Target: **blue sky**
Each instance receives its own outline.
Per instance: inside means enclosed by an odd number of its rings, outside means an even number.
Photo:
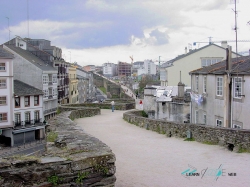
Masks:
[[[17,35],[23,37],[28,37],[28,28],[27,15],[29,15],[29,37],[50,40],[53,45],[60,47],[63,51],[63,57],[68,61],[75,61],[82,65],[93,64],[100,65],[108,61],[115,63],[119,61],[131,62],[129,56],[133,55],[135,61],[148,59],[157,60],[160,55],[162,61],[166,61],[179,55],[184,52],[185,47],[194,48],[200,47],[205,44],[195,46],[189,45],[194,42],[205,41],[211,36],[213,41],[230,40],[235,40],[235,33],[232,28],[234,27],[234,15],[233,11],[234,5],[230,0],[211,0],[207,1],[189,0],[93,0],[5,0],[1,0],[0,13],[0,43],[6,42],[9,36],[8,25],[8,16],[10,25],[11,39]],[[250,5],[250,0],[239,0],[237,4],[238,10],[238,39],[250,40],[250,27],[247,23],[250,19],[249,9]],[[250,42],[246,43],[238,43],[239,51],[247,51],[250,47]],[[27,4],[29,8],[29,14],[27,14]],[[229,43],[234,49],[234,43]]]

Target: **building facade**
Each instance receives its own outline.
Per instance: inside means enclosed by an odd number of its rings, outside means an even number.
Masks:
[[[70,104],[79,103],[78,94],[78,80],[76,76],[76,68],[72,66],[68,68],[69,76],[69,102]]]
[[[117,75],[116,70],[117,70],[117,66],[113,63],[104,63],[103,66],[103,76],[108,77],[112,77]]]
[[[190,71],[192,87],[192,92],[191,119],[191,123],[201,124],[221,127],[232,128],[237,128],[250,129],[250,126],[248,116],[248,112],[250,104],[250,100],[248,96],[250,92],[249,84],[250,80],[249,68],[250,66],[250,60],[249,56],[245,57],[233,58],[231,64],[230,60],[225,60],[207,67],[198,69],[191,72]]]
[[[24,48],[28,46],[28,43],[17,37],[10,41],[10,46],[9,43],[4,43],[3,48],[14,54],[13,65],[14,79],[19,80],[40,90],[43,90],[44,93],[43,98],[43,113],[46,120],[55,115],[57,108],[58,104],[57,87],[57,71],[49,61],[44,61],[39,58],[26,49]]]
[[[13,119],[14,129],[8,130],[11,138],[11,146],[15,146],[24,144],[36,141],[36,140],[40,140],[45,138],[45,127],[46,123],[44,123],[43,110],[43,91],[29,85],[18,80],[14,80],[14,109],[13,113],[14,121]]]
[[[225,59],[226,57],[226,48],[219,46],[215,44],[209,44],[199,49],[191,50],[187,53],[179,56],[161,65],[160,69],[160,75],[161,85],[164,86],[173,86],[177,85],[180,81],[184,83],[185,85],[190,87],[191,85],[191,81],[190,77],[189,72],[196,69],[216,63]],[[232,57],[236,57],[236,53],[232,53]]]
[[[124,62],[118,62],[117,69],[119,78],[120,77],[130,77],[132,73],[132,65],[128,63]]]
[[[0,46],[0,142],[2,142],[3,137],[2,139],[1,137],[9,135],[8,134],[8,129],[12,128],[13,126],[13,91],[14,93],[13,86],[13,60],[14,56],[6,50],[1,47],[3,46]]]

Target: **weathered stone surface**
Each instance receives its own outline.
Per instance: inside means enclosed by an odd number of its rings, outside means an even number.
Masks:
[[[110,148],[98,139],[87,134],[70,119],[72,119],[90,115],[96,115],[101,113],[99,108],[90,109],[80,109],[80,111],[68,111],[64,107],[65,112],[61,113],[56,117],[48,122],[49,124],[46,131],[52,131],[56,132],[58,136],[55,142],[48,142],[47,146],[47,150],[42,157],[35,156],[29,157],[25,157],[21,156],[17,157],[8,157],[0,160],[0,186],[6,187],[21,186],[34,187],[32,186],[41,187],[46,187],[53,186],[52,183],[62,187],[71,186],[103,186],[108,187],[114,186],[116,178],[115,177],[115,157]]]
[[[155,131],[162,134],[166,134],[167,137],[172,137],[187,138],[187,131],[190,131],[195,141],[201,142],[209,144],[217,144],[225,147],[229,150],[236,152],[250,152],[250,131],[243,129],[237,129],[218,127],[209,126],[193,124],[185,123],[178,123],[161,120],[152,119],[146,118],[141,116],[141,111],[130,111],[123,114],[123,118],[127,121],[142,128],[145,128],[149,130]]]

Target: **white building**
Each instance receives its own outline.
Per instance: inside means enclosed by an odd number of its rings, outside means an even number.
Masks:
[[[185,84],[185,85],[190,87],[191,85],[191,81],[190,77],[189,72],[196,69],[216,63],[225,59],[226,57],[226,48],[219,46],[215,44],[210,44],[198,49],[190,50],[189,52],[179,56],[161,65],[160,75],[161,85],[162,86],[176,86],[180,81]],[[236,57],[236,53],[232,53],[232,57]]]
[[[13,124],[14,122],[14,129],[9,130],[11,139],[12,140],[11,145],[14,146],[23,144],[46,138],[45,137],[45,123],[43,123],[44,119],[43,114],[43,91],[22,82],[18,80],[14,80],[14,106],[15,106],[13,114],[14,119]]]
[[[137,71],[138,71],[137,75],[139,76],[145,74],[152,75],[156,75],[156,66],[152,60],[144,60],[143,66],[142,67],[139,63],[140,66]]]
[[[104,63],[103,66],[103,75],[106,77],[112,77],[117,75],[117,65],[113,63]]]
[[[1,134],[6,136],[6,130],[13,127],[13,60],[14,56],[6,50],[4,50],[1,46],[0,49],[0,138]],[[0,139],[0,144],[1,142],[1,138]]]

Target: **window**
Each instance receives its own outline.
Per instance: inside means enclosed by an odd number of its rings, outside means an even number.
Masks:
[[[34,97],[34,104],[35,106],[39,105],[39,97],[40,96],[36,95]]]
[[[15,124],[16,126],[21,125],[21,114],[17,113],[16,115],[15,113]]]
[[[15,108],[21,107],[20,106],[20,97],[15,96]]]
[[[206,121],[206,114],[203,114],[203,122],[206,126],[207,119]]]
[[[7,97],[5,96],[0,96],[0,105],[6,105],[7,103]]]
[[[0,63],[0,71],[6,71],[6,68],[5,63]]]
[[[216,95],[218,96],[222,96],[223,94],[223,78],[221,77],[217,77],[216,90]]]
[[[35,111],[34,114],[35,123],[40,122],[40,120],[39,117],[40,119],[39,112],[39,111]]]
[[[195,110],[195,124],[199,123],[198,122],[198,110]]]
[[[222,120],[216,119],[216,126],[221,127],[222,127]]]
[[[30,112],[26,112],[28,113],[25,113],[25,124],[30,124]]]
[[[43,90],[44,94],[44,97],[48,97],[48,90]]]
[[[202,58],[201,61],[201,67],[209,66],[221,61],[223,58]]]
[[[207,91],[207,77],[205,75],[203,78],[203,92],[206,93]]]
[[[52,94],[53,96],[57,96],[57,89],[55,88],[52,89]]]
[[[238,77],[234,78],[234,97],[237,98],[241,98],[242,94],[242,78],[241,77]]]
[[[53,75],[52,77],[52,81],[53,83],[57,83],[57,75]]]
[[[6,83],[6,79],[0,79],[0,88],[6,88],[7,87]]]
[[[25,96],[24,100],[25,104],[25,107],[30,106],[30,97],[29,96]]]
[[[197,92],[199,87],[199,81],[198,83],[199,79],[198,78],[200,77],[196,76],[195,78],[196,88],[195,88]]]
[[[233,128],[237,128],[240,129],[242,127],[239,125],[233,124]]]
[[[7,120],[7,113],[0,113],[0,122],[8,121]]]
[[[48,77],[49,76],[43,75],[43,76],[43,84],[48,84],[48,80],[49,82]]]

